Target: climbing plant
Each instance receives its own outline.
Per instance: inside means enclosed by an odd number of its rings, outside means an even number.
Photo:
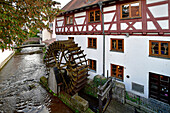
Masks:
[[[14,42],[17,46],[18,46],[23,43],[23,41],[27,39],[28,35],[28,29],[36,29],[38,28],[42,30],[44,28],[50,29],[49,28],[49,22],[52,22],[57,15],[60,11],[58,8],[52,8],[55,4],[59,4],[60,3],[50,0],[0,0],[0,49],[4,50],[5,49],[11,49]],[[46,22],[47,24],[44,23]]]

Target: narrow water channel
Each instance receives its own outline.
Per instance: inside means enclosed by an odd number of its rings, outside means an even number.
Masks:
[[[33,54],[29,55],[23,54],[25,55],[15,55],[0,72],[0,113],[29,113],[73,113],[73,111],[71,110],[57,98],[48,93],[39,83],[39,78],[45,74],[45,66],[43,63],[43,55],[41,54]],[[22,50],[23,53],[37,50],[37,48],[27,48]]]

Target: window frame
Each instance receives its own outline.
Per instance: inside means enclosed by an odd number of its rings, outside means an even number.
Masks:
[[[92,48],[97,49],[97,38],[88,37],[88,48]],[[96,39],[96,48],[93,44],[93,40]],[[90,39],[92,39],[92,46],[90,46]]]
[[[111,38],[110,41],[110,51],[125,52],[124,51],[124,39],[119,39]],[[118,41],[121,40],[122,40],[122,50],[118,49]],[[112,40],[116,40],[116,49],[112,48],[112,43],[113,45]]]
[[[142,6],[141,1],[134,1],[136,2],[132,2],[123,4],[120,5],[120,19],[133,19],[138,18],[142,18]],[[131,4],[135,4],[133,3],[139,3],[139,16],[136,16],[132,17],[131,12],[132,14],[131,10],[132,12],[131,8]],[[122,11],[122,6],[124,5],[128,5],[129,3],[129,17],[123,17],[125,18],[121,17],[123,16]]]
[[[111,77],[115,77],[118,81],[119,80],[123,82],[124,80],[124,66],[117,65],[113,64],[111,64]],[[118,77],[119,72],[118,71],[118,67],[122,67],[123,69],[122,68],[122,72],[121,75],[122,73],[122,78]],[[113,75],[113,69],[112,71],[113,66],[116,66],[116,76]]]
[[[88,14],[89,18],[88,16],[88,22],[90,23],[97,22],[101,22],[101,14],[100,10],[101,9],[97,9],[93,10],[90,10]],[[100,20],[96,21],[96,19],[95,12],[98,11],[100,12],[99,15],[100,13]],[[94,21],[90,21],[90,13],[93,12],[94,14]]]
[[[160,74],[149,72],[149,98],[153,98],[160,101],[164,102],[170,105],[170,86],[169,82],[170,84],[170,77]],[[167,78],[168,80],[168,81],[161,79],[162,78]],[[167,91],[168,89],[168,92],[165,91],[165,86]],[[169,99],[164,99],[167,98]],[[163,87],[163,91],[162,89]],[[169,83],[169,86],[168,85]],[[166,94],[168,95],[165,95]]]
[[[170,41],[159,41],[153,40],[149,40],[149,56],[153,56],[163,58],[170,58]],[[168,50],[168,55],[165,55],[161,54],[161,43],[168,43],[168,48],[167,46]],[[158,43],[158,54],[153,54],[152,51],[152,42],[154,42]]]
[[[73,25],[74,22],[74,16],[73,15],[67,15],[67,16],[65,16],[65,25]],[[72,17],[73,20],[73,23],[70,23],[70,18]],[[69,18],[69,23],[67,23],[68,18]],[[67,18],[67,17],[69,17]]]
[[[88,65],[89,65],[89,69],[92,70],[96,72],[96,69],[97,69],[97,61],[96,60],[88,59]],[[92,61],[92,66],[90,67],[90,61]],[[94,61],[96,66],[96,69],[94,69]],[[92,68],[91,68],[92,67]]]

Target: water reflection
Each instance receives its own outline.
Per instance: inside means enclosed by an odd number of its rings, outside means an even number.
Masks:
[[[12,113],[17,112],[38,113],[46,113],[50,112],[55,113],[72,113],[72,111],[61,102],[58,98],[54,97],[48,93],[47,93],[45,89],[41,87],[41,86],[38,82],[41,76],[45,75],[45,66],[42,59],[43,55],[41,54],[34,54],[30,55],[15,55],[8,63],[0,72],[0,113]],[[28,49],[30,50],[25,49],[25,51],[23,49],[22,52],[23,52],[32,50],[34,48]]]

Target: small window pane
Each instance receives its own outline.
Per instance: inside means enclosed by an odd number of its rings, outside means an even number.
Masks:
[[[51,28],[53,28],[53,23],[50,23],[49,26]]]
[[[116,65],[112,65],[112,76],[115,77],[116,77]]]
[[[112,49],[116,49],[116,40],[112,40]]]
[[[122,50],[122,40],[118,40],[118,49],[121,50]]]
[[[96,70],[96,62],[97,61],[93,60],[93,69]]]
[[[89,59],[88,62],[89,60],[89,69],[97,71],[96,70],[96,61],[94,60]]]
[[[89,46],[92,47],[92,39],[89,39]]]
[[[161,54],[164,55],[168,55],[168,43],[161,43]]]
[[[131,4],[131,17],[135,17],[140,16],[139,9],[139,3],[133,3],[135,4]]]
[[[122,18],[126,18],[129,17],[129,4],[127,5],[122,5]]]
[[[122,74],[118,74],[118,78],[122,79],[123,75],[122,77]]]
[[[119,73],[123,73],[123,67],[122,66],[118,66],[118,71]]]
[[[100,21],[100,11],[95,11],[95,21]]]
[[[93,21],[94,21],[94,12],[90,12],[90,22]]]
[[[69,24],[69,16],[67,16],[66,19],[66,24]]]
[[[160,76],[160,80],[164,81],[169,82],[169,78],[165,76]]]
[[[93,47],[96,47],[96,39],[93,39]]]
[[[116,71],[116,65],[112,65],[112,70],[113,72]]]
[[[90,65],[89,63],[90,66],[90,69],[92,69],[92,60],[89,60]]]
[[[73,24],[73,16],[70,16],[70,23],[68,24]]]
[[[152,46],[151,44],[152,48],[151,46],[152,50],[152,54],[159,54],[159,53],[158,49],[159,51],[158,47],[158,42],[152,42]]]

